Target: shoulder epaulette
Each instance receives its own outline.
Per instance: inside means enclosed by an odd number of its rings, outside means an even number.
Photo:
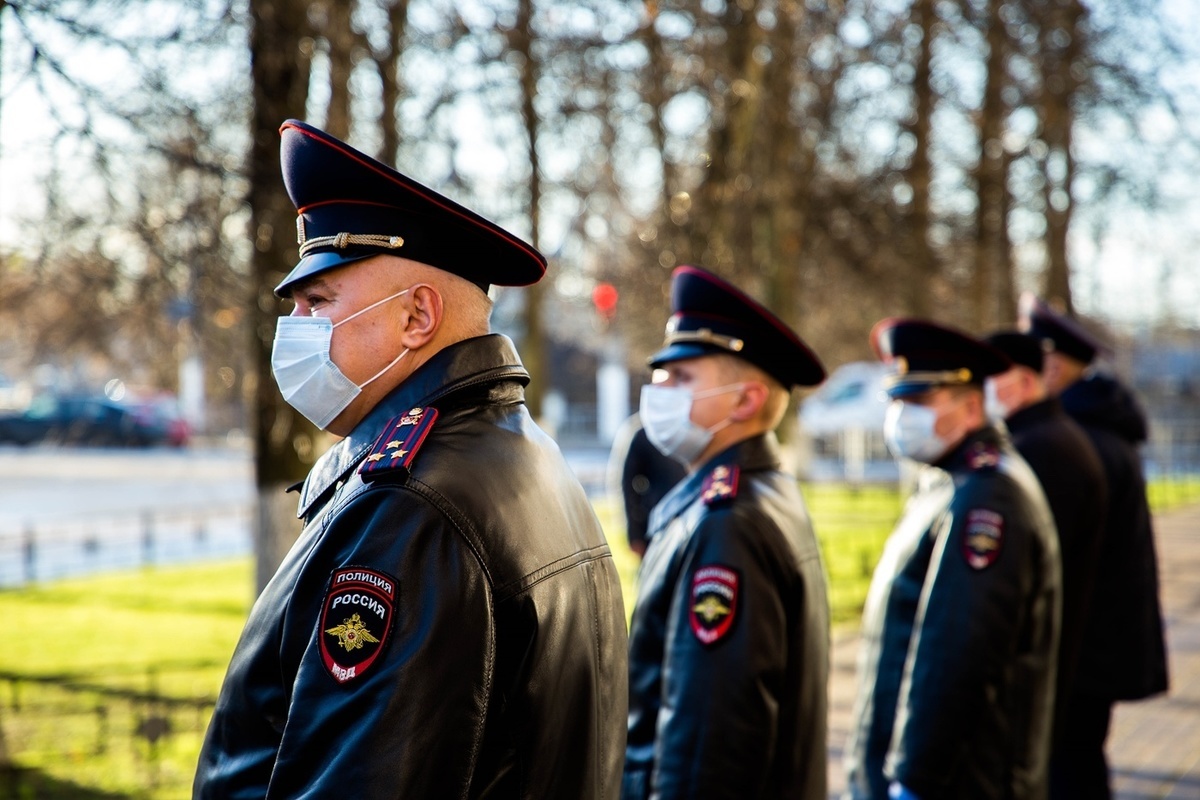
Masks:
[[[418,407],[390,420],[362,463],[358,471],[363,480],[369,482],[400,470],[408,470],[418,451],[435,422],[439,412],[433,407]]]
[[[710,506],[720,502],[730,501],[736,497],[738,488],[739,467],[735,465],[719,465],[707,476],[703,484],[701,495],[703,502]]]
[[[999,466],[1000,450],[993,445],[977,442],[967,455],[966,460],[967,466],[972,470],[994,469]]]

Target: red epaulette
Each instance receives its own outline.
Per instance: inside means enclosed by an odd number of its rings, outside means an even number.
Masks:
[[[730,501],[735,498],[738,490],[739,467],[735,465],[719,465],[713,469],[704,482],[701,495],[704,503],[710,506],[720,502]]]
[[[977,442],[967,455],[966,462],[968,467],[973,470],[994,469],[999,466],[1000,450],[993,445]]]
[[[369,482],[397,471],[409,469],[417,452],[437,419],[438,413],[434,407],[417,407],[404,414],[390,419],[358,470],[363,480]]]

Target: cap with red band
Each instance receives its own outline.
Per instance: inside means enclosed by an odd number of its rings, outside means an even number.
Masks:
[[[274,291],[285,297],[294,283],[331,269],[385,252],[441,269],[469,280],[485,290],[490,284],[520,286],[536,283],[545,274],[546,260],[536,249],[489,220],[314,127],[293,119],[281,125],[281,167],[287,193],[297,210],[297,234],[301,260]]]

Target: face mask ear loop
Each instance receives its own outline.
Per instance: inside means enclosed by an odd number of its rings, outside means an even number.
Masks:
[[[358,387],[361,390],[376,380],[396,365],[403,358],[411,351],[406,347],[397,357],[381,370],[372,377]]]
[[[382,299],[354,313],[342,320],[333,324],[334,328],[344,324],[382,304],[408,293],[414,287],[410,287],[397,293]]]

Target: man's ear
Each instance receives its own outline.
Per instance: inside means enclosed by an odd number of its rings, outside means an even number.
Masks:
[[[752,420],[760,414],[769,397],[769,389],[765,383],[755,380],[748,380],[743,383],[739,398],[731,413],[731,418],[736,422],[744,422]]]
[[[413,287],[403,299],[404,315],[400,321],[403,326],[401,333],[401,342],[407,349],[417,349],[427,344],[434,338],[444,319],[444,304],[440,293],[433,287],[426,284],[420,284]]]

